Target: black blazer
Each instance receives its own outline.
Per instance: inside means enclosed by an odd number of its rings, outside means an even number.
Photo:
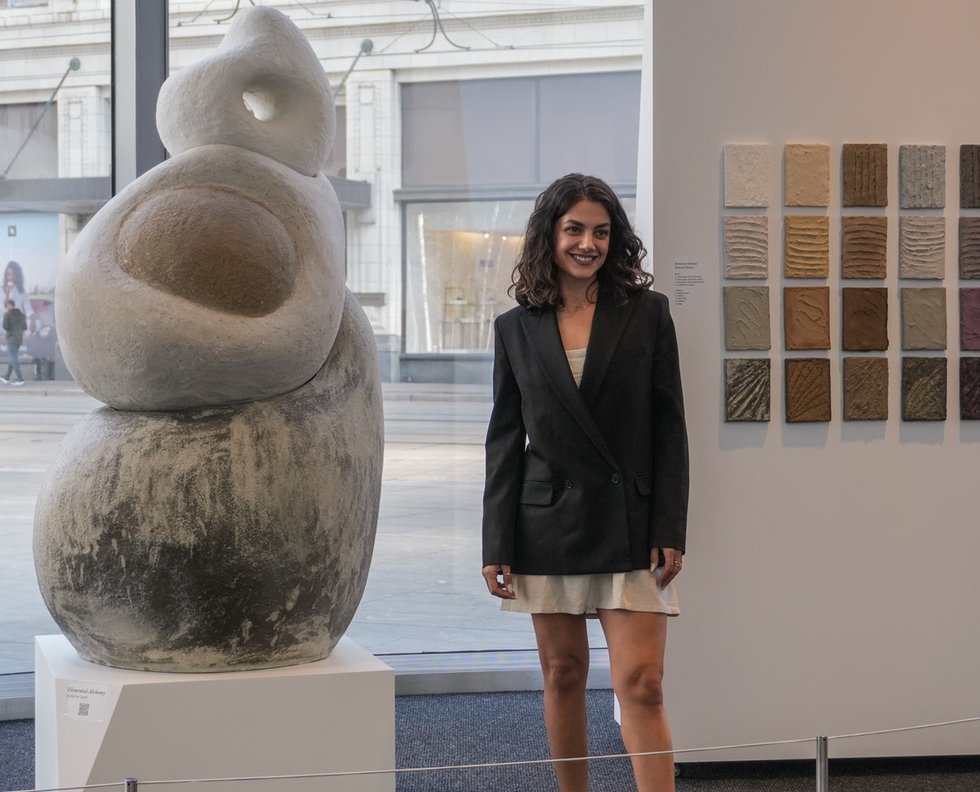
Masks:
[[[649,568],[651,547],[685,548],[688,489],[688,451],[676,338],[666,298],[657,292],[639,291],[617,306],[605,291],[598,296],[580,389],[574,383],[560,337],[554,311],[513,308],[495,321],[494,403],[487,434],[483,529],[483,564],[510,564],[515,572],[530,574],[583,574]]]

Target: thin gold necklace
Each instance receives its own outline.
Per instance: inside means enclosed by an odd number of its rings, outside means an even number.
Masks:
[[[587,299],[585,301],[573,307],[563,305],[559,310],[563,313],[574,313],[578,312],[582,310],[586,307],[594,304],[591,300]]]

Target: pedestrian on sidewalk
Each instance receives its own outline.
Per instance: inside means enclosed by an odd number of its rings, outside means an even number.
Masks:
[[[0,381],[4,383],[19,386],[24,384],[18,358],[20,347],[23,341],[23,336],[27,329],[27,321],[24,313],[19,310],[12,299],[6,299],[5,304],[5,311],[3,321],[3,328],[5,332],[9,358],[7,373],[5,377],[0,377]],[[11,376],[16,377],[12,382]]]

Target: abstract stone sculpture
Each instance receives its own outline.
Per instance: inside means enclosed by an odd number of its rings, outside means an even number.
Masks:
[[[379,378],[374,341],[367,319],[344,285],[342,214],[333,189],[318,169],[331,147],[335,124],[333,99],[323,71],[307,41],[282,13],[261,5],[240,13],[215,55],[170,77],[158,98],[158,128],[173,158],[142,176],[107,204],[81,233],[58,276],[58,322],[67,366],[86,391],[108,404],[81,421],[68,435],[38,499],[35,521],[35,560],[40,588],[51,614],[84,659],[121,668],[189,672],[266,668],[318,660],[328,655],[349,625],[367,579],[378,515],[383,437]]]

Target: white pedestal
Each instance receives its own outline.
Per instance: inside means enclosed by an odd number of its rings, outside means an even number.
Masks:
[[[328,659],[280,669],[206,674],[153,673],[110,668],[83,661],[62,635],[36,637],[36,787],[47,788],[118,782],[129,776],[142,781],[287,775],[394,768],[394,671],[345,637]],[[207,784],[209,792],[393,792],[396,782],[390,773],[358,776]]]

